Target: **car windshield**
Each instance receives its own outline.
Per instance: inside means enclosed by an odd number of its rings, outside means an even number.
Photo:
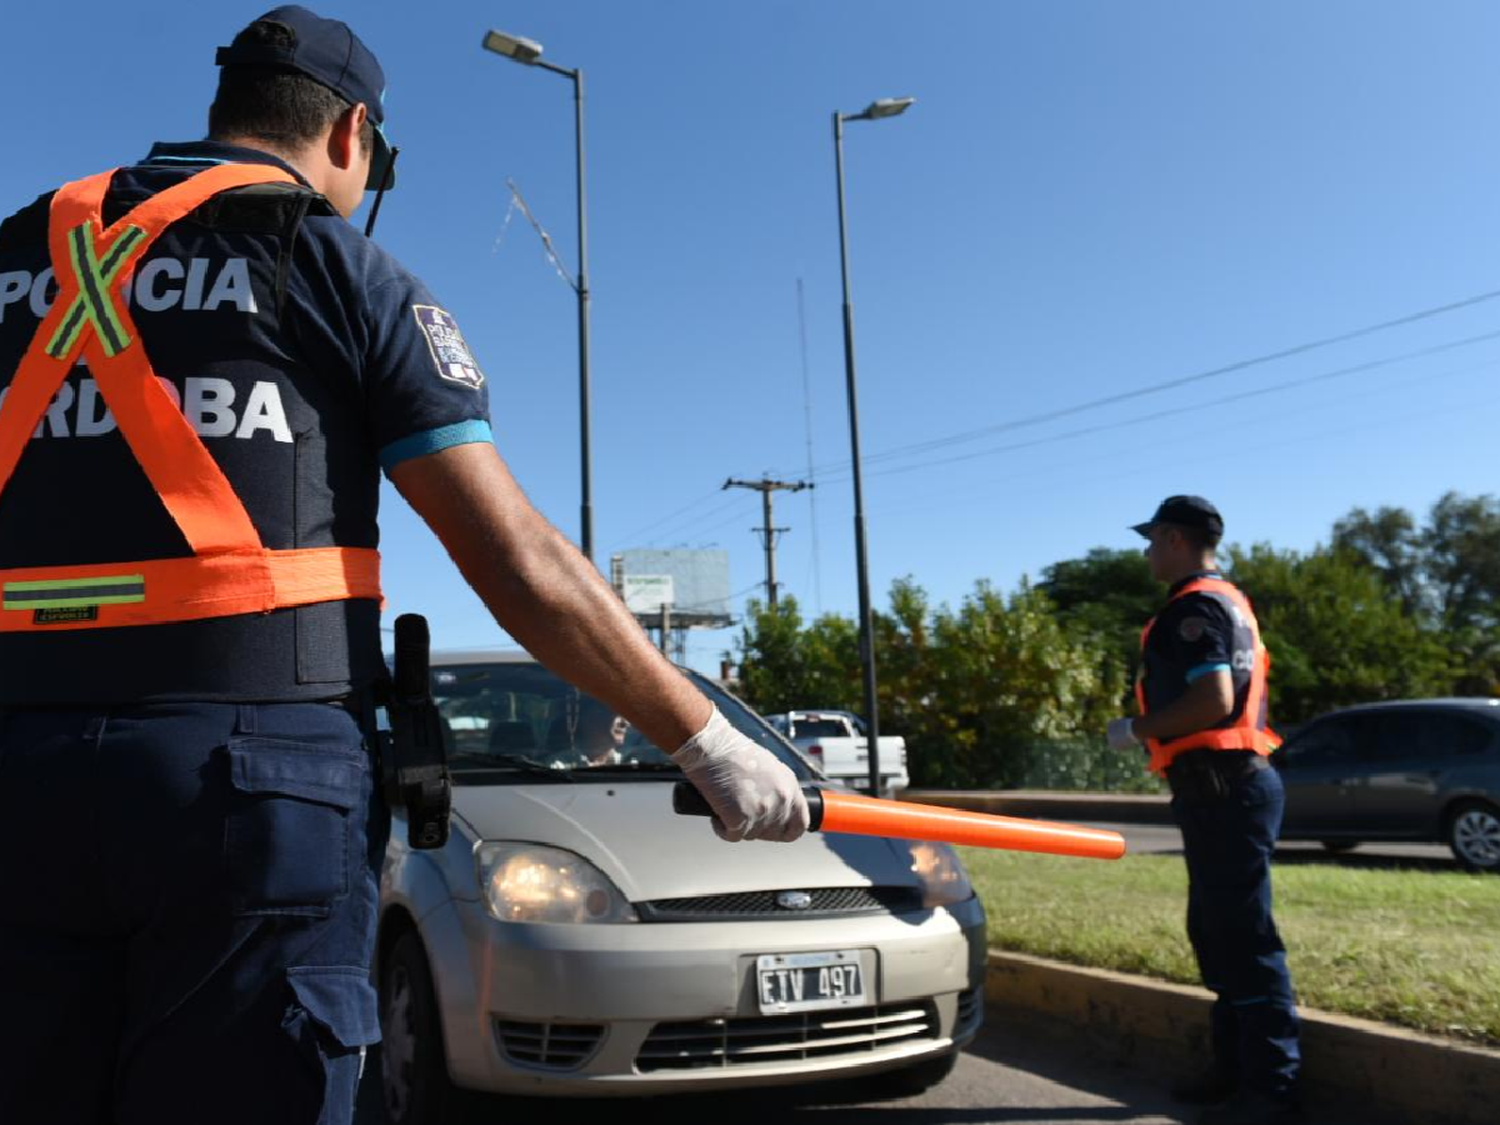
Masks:
[[[433,695],[445,727],[450,767],[457,782],[492,781],[529,782],[552,774],[560,782],[588,777],[613,781],[630,775],[671,777],[680,774],[670,756],[602,702],[582,692],[533,661],[505,661],[445,665],[435,656],[432,672]],[[807,764],[752,712],[708,680],[692,672],[686,673],[736,729],[773,753],[805,781],[815,777]]]

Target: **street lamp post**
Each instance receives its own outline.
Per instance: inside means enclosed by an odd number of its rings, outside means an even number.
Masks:
[[[850,429],[859,612],[859,632],[868,743],[868,764],[871,796],[880,796],[879,733],[875,647],[869,590],[865,519],[863,509],[862,478],[858,417],[853,315],[850,291],[843,155],[843,126],[846,121],[873,120],[899,115],[912,105],[915,98],[878,99],[859,114],[833,113],[843,304],[843,333],[847,400]]]
[[[573,83],[575,102],[576,188],[578,244],[578,272],[574,284],[578,309],[581,491],[580,516],[581,522],[580,549],[593,562],[593,522],[591,477],[590,342],[589,314],[591,301],[587,269],[586,174],[584,135],[584,76],[581,69],[567,69],[542,58],[542,44],[490,29],[482,40],[485,49],[525,65],[537,67],[569,78]]]

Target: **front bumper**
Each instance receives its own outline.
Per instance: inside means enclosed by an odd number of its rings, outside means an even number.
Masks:
[[[983,909],[976,897],[958,906],[913,914],[754,922],[648,923],[613,925],[529,925],[498,922],[478,902],[449,900],[421,919],[419,930],[428,953],[442,1017],[450,1076],[460,1086],[499,1093],[564,1096],[645,1095],[791,1083],[872,1073],[962,1047],[981,1025],[985,942]],[[761,1017],[755,993],[755,962],[759,954],[859,949],[869,996],[866,1008]]]

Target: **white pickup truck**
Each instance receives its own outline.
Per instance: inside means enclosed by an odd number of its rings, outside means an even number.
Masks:
[[[829,778],[844,782],[856,789],[869,790],[868,737],[861,720],[849,712],[833,710],[798,711],[765,716],[771,725],[818,765]],[[904,737],[881,735],[878,740],[881,789],[886,795],[904,790],[909,784]]]

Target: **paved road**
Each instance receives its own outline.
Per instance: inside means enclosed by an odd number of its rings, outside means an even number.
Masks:
[[[1324,863],[1352,867],[1412,867],[1436,870],[1457,870],[1458,866],[1447,846],[1433,844],[1367,843],[1351,851],[1333,854],[1316,842],[1280,842],[1277,848],[1276,861],[1283,864],[1304,863]],[[1174,826],[1088,822],[1093,826],[1119,832],[1125,837],[1128,850],[1135,853],[1181,853],[1181,836]]]
[[[1039,1041],[1020,1026],[989,1026],[965,1054],[948,1080],[919,1098],[873,1102],[856,1085],[840,1084],[770,1095],[739,1094],[673,1099],[620,1099],[576,1102],[482,1099],[469,1106],[458,1120],[440,1125],[545,1121],[552,1125],[575,1121],[601,1125],[638,1121],[720,1125],[725,1122],[752,1121],[766,1125],[1120,1125],[1176,1125],[1194,1121],[1193,1111],[1174,1106],[1157,1084],[1144,1081],[1130,1071],[1106,1064],[1051,1040]],[[381,1125],[377,1064],[367,1072],[357,1125]],[[1360,1120],[1318,1114],[1318,1125],[1367,1125]]]

